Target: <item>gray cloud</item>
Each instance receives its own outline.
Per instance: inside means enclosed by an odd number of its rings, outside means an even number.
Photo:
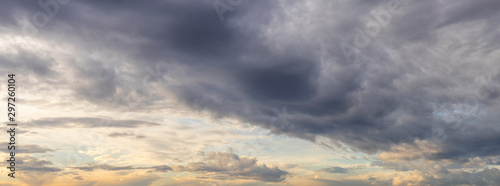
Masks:
[[[147,137],[143,134],[136,134],[133,132],[113,132],[107,135],[110,137],[126,137],[130,136],[138,138],[143,138]]]
[[[106,100],[106,98],[112,97],[116,92],[117,81],[116,78],[116,73],[114,69],[107,68],[103,67],[102,63],[93,61],[92,62],[86,63],[77,67],[77,77],[80,82],[75,88],[76,93],[78,97],[83,97],[90,100],[94,102],[99,101]]]
[[[30,156],[24,156],[16,159],[16,168],[18,167],[20,171],[27,172],[59,172],[63,170],[63,169],[56,167],[50,166],[54,164],[50,161],[46,160],[41,160],[37,158]]]
[[[339,181],[335,180],[321,179],[316,179],[313,181],[317,181],[327,185],[351,185],[362,186],[366,186],[373,185],[371,182],[362,180],[345,180]],[[389,183],[385,182],[383,183],[380,184],[382,185],[386,185]]]
[[[141,169],[131,166],[116,166],[105,164],[99,164],[95,165],[91,165],[78,167],[72,167],[72,168],[85,171],[92,171],[96,169],[106,170],[111,171],[130,170],[137,169]]]
[[[93,171],[98,169],[102,170],[113,171],[135,170],[144,169],[151,169],[155,171],[156,172],[164,172],[171,171],[172,169],[170,166],[164,165],[148,167],[144,167],[124,166],[118,166],[106,164],[90,164],[86,166],[71,167],[74,169],[76,169],[84,171]]]
[[[190,163],[185,166],[177,166],[178,171],[198,172],[203,173],[215,173],[222,178],[227,179],[226,175],[227,176],[231,176],[231,178],[251,179],[268,182],[279,182],[284,180],[289,173],[285,171],[281,170],[277,167],[270,167],[264,164],[258,165],[256,158],[246,157],[241,157],[231,152],[210,152],[205,156],[205,160],[202,162],[196,162]],[[216,179],[218,177],[213,177]]]
[[[120,166],[105,164],[89,164],[85,166],[76,166],[71,168],[84,171],[104,170],[111,171],[140,170],[145,169],[154,172],[167,172],[171,171],[178,172],[185,172],[208,173],[209,176],[214,179],[249,179],[267,182],[280,182],[286,179],[289,173],[280,169],[277,167],[271,167],[264,164],[257,164],[257,159],[251,157],[239,156],[230,152],[209,152],[204,157],[204,161],[200,162],[191,162],[184,166],[171,166],[165,165],[146,167]]]
[[[30,123],[30,127],[71,127],[86,128],[105,127],[128,128],[132,128],[153,126],[157,126],[160,124],[150,122],[135,120],[117,120],[105,118],[87,117],[63,117],[59,118],[43,118],[31,121]]]
[[[326,168],[320,169],[320,171],[332,173],[348,173],[348,169],[340,167],[329,167],[331,168]]]
[[[500,180],[499,176],[500,174],[500,170],[493,168],[485,168],[487,169],[472,171],[473,172],[463,171],[449,171],[445,169],[442,169],[436,172],[431,175],[427,175],[423,176],[423,180],[418,184],[422,184],[426,185],[430,184],[435,185],[490,185],[496,185]],[[404,182],[401,184],[408,184],[412,182]]]
[[[8,54],[2,55],[0,62],[1,65],[5,66],[9,66],[11,71],[13,70],[18,71],[25,71],[35,75],[39,77],[54,76],[56,72],[51,69],[52,65],[51,60],[53,60],[44,56],[40,56],[37,54],[26,50],[22,48],[18,48],[14,54]],[[7,71],[4,72],[7,73]]]
[[[165,165],[161,165],[159,166],[154,166],[150,168],[153,168],[155,172],[166,172],[174,170],[169,166]]]
[[[26,153],[30,154],[35,153],[42,153],[53,152],[54,150],[49,148],[38,146],[40,145],[16,145],[16,153]],[[0,151],[8,153],[12,152],[11,151],[7,149],[2,149]]]

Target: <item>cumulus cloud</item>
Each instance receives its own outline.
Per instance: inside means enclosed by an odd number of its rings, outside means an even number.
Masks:
[[[257,164],[257,159],[255,158],[243,156],[239,156],[231,152],[209,152],[205,157],[204,161],[200,162],[192,162],[185,166],[178,166],[173,170],[182,171],[204,173],[208,176],[214,173],[218,176],[213,177],[216,178],[218,177],[224,179],[230,178],[247,179],[251,179],[268,182],[280,182],[284,180],[290,174],[287,172],[282,170],[277,167],[268,166],[265,164]]]
[[[432,185],[495,185],[500,181],[498,176],[500,175],[500,170],[493,168],[492,169],[488,168],[482,170],[468,171],[450,171],[442,168],[438,170],[434,170],[431,174],[427,174],[419,171],[415,171],[403,176],[399,176],[395,177],[393,181],[393,185]]]
[[[53,164],[52,162],[47,160],[41,159],[31,156],[27,155],[29,156],[24,156],[21,158],[18,157],[19,160],[16,161],[17,165],[21,171],[32,173],[33,172],[37,173],[39,172],[44,173],[59,172],[63,170],[63,169],[56,167],[52,166]]]

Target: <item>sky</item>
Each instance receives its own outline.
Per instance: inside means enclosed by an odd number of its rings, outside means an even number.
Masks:
[[[500,43],[500,1],[434,0],[154,0],[147,1],[127,0],[103,1],[99,0],[3,0],[0,9],[0,43],[1,105],[7,105],[7,74],[16,74],[16,117],[18,123],[16,141],[16,178],[8,178],[9,169],[1,168],[0,185],[70,185],[79,186],[142,185],[369,185],[497,185],[500,181]],[[10,151],[6,147],[9,135],[2,135],[1,159],[8,159]],[[7,130],[8,117],[3,117],[2,129]],[[1,108],[0,112],[6,116],[8,108]]]

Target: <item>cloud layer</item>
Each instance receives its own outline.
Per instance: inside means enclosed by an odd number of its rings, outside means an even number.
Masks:
[[[133,0],[107,1],[90,0],[58,4],[56,16],[49,16],[43,26],[32,17],[44,9],[38,5],[25,1],[9,1],[4,4],[0,18],[3,44],[0,48],[0,65],[10,67],[0,69],[3,74],[13,71],[24,72],[26,92],[36,92],[31,99],[40,102],[39,107],[67,104],[77,109],[106,115],[105,110],[116,111],[128,116],[172,109],[172,104],[187,108],[194,113],[209,112],[214,119],[233,119],[269,130],[273,134],[280,134],[321,144],[338,150],[344,148],[374,156],[378,160],[371,165],[400,170],[403,161],[426,161],[427,165],[414,163],[405,170],[430,169],[424,166],[437,163],[443,166],[443,170],[468,167],[481,168],[498,164],[497,158],[500,154],[499,129],[500,67],[498,63],[500,2],[491,0],[475,2],[463,0],[416,1],[412,0],[368,1],[364,0],[344,1],[315,0],[299,1],[245,1],[224,14],[225,20],[221,21],[211,1],[190,2],[178,0],[145,3]],[[256,159],[230,153],[214,152],[206,155],[204,162],[194,162],[171,168],[193,173],[213,173],[219,176],[274,182],[283,182],[289,173],[278,168],[256,163]],[[91,128],[108,127],[133,129],[163,126],[163,121],[152,122],[150,118],[123,119],[121,114],[111,118],[95,116],[31,118],[27,126],[35,128]],[[140,132],[108,132],[106,137],[131,137],[149,139]],[[480,172],[458,174],[463,177],[498,175],[498,169],[485,169]],[[319,172],[346,173],[350,171],[339,166],[321,168]],[[99,164],[89,169],[115,170],[133,168]],[[30,153],[47,152],[53,150],[32,145]],[[19,32],[29,24],[37,28],[35,33]],[[428,177],[429,183],[448,183],[448,178],[436,179]],[[493,182],[470,181],[462,184],[489,184]],[[36,94],[58,97],[42,98]]]

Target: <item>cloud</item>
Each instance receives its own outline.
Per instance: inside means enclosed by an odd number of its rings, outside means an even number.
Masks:
[[[372,185],[371,183],[365,180],[343,180],[339,181],[337,180],[319,179],[315,179],[307,182],[305,183],[309,183],[313,182],[318,184],[319,185],[350,185],[363,186],[367,186]]]
[[[496,150],[498,131],[486,125],[489,119],[494,121],[496,96],[489,96],[485,99],[476,99],[477,105],[491,118],[476,115],[467,121],[477,131],[465,136],[436,114],[454,111],[438,108],[456,105],[468,106],[466,100],[475,96],[474,78],[487,73],[497,77],[500,72],[492,67],[494,60],[490,42],[480,45],[472,44],[479,39],[488,38],[495,39],[497,34],[486,31],[495,29],[498,24],[486,24],[497,19],[493,2],[479,2],[470,7],[470,1],[451,4],[428,1],[410,1],[399,14],[391,14],[391,19],[360,53],[369,60],[349,65],[339,47],[344,41],[352,44],[357,28],[363,29],[373,19],[372,12],[387,9],[387,3],[355,1],[340,4],[326,1],[307,1],[312,6],[303,6],[303,1],[275,2],[255,1],[244,3],[222,23],[209,3],[188,3],[181,1],[157,2],[147,5],[128,0],[117,6],[113,3],[97,1],[76,2],[79,6],[69,6],[52,20],[54,27],[43,29],[38,33],[51,38],[68,37],[51,35],[52,28],[66,33],[67,26],[80,28],[83,35],[75,35],[76,40],[84,42],[78,47],[93,51],[87,47],[99,44],[114,54],[122,54],[132,60],[120,62],[104,62],[102,57],[78,59],[83,63],[70,64],[73,76],[83,81],[72,86],[75,96],[99,105],[109,105],[109,101],[135,93],[137,97],[150,97],[154,100],[163,100],[168,98],[153,95],[153,90],[132,88],[145,86],[142,78],[149,76],[147,83],[156,78],[171,80],[153,88],[169,91],[180,102],[196,110],[206,110],[218,117],[235,117],[278,133],[314,141],[319,137],[327,137],[368,153],[390,150],[392,145],[412,143],[417,139],[432,140],[434,128],[442,128],[448,137],[440,147],[443,151],[430,157],[437,159],[449,159],[477,157],[499,154]],[[275,126],[284,121],[270,122],[277,115],[271,109],[285,107],[292,116],[285,125]],[[100,119],[91,118],[65,119],[64,123],[72,122],[79,127],[96,127]],[[116,121],[116,127],[152,126],[156,124],[136,121]],[[61,124],[57,119],[44,119],[34,122],[39,126]],[[465,58],[454,58],[473,51],[479,54]],[[490,87],[498,87],[500,82],[497,78],[489,82]],[[445,43],[462,46],[461,52],[449,47]],[[489,7],[485,13],[471,13],[482,7]],[[458,23],[478,25],[461,29]],[[37,74],[45,74],[51,70],[39,68]],[[137,40],[126,40],[124,36],[139,36]],[[301,16],[291,15],[289,10],[300,12]],[[122,100],[116,104],[128,104],[128,100]],[[473,65],[475,70],[462,70]],[[319,16],[317,12],[324,12],[327,16]],[[437,10],[438,4],[446,8]],[[144,67],[153,69],[153,74]],[[461,42],[455,38],[465,38]],[[83,13],[91,10],[92,14]]]
[[[36,153],[41,153],[54,152],[55,150],[49,148],[38,146],[40,145],[19,145],[17,146],[16,147],[16,152],[14,153],[25,153],[29,154]],[[10,150],[6,149],[5,149],[0,150],[0,151],[8,153],[10,153]]]
[[[499,181],[500,170],[493,168],[487,168],[482,170],[468,171],[449,171],[445,169],[441,169],[440,171],[434,171],[430,174],[426,174],[422,172],[416,171],[412,172],[405,176],[398,176],[394,178],[393,185],[402,185],[415,184],[430,185],[428,184],[437,185],[495,185]]]
[[[19,170],[25,172],[30,172],[28,173],[35,172],[50,173],[55,172],[59,172],[63,170],[63,169],[56,167],[52,167],[53,163],[50,161],[42,159],[39,159],[35,157],[29,156],[24,156],[17,159],[16,158],[16,163],[18,163],[17,167],[19,167]]]
[[[106,118],[88,117],[61,117],[59,118],[42,118],[30,121],[30,127],[68,127],[89,128],[104,127],[127,128],[135,128],[140,127],[157,126],[161,124],[151,122],[135,120],[118,120]]]
[[[154,166],[150,168],[153,168],[155,172],[166,172],[174,170],[169,166],[165,165],[161,165],[159,166]]]
[[[332,173],[348,173],[348,169],[340,167],[329,167],[331,168],[326,168],[320,169],[320,171]]]
[[[342,11],[344,19],[337,20],[325,28],[319,23],[328,23],[330,17],[310,17],[317,19],[307,27],[300,27],[305,22],[293,16],[279,16],[284,12],[293,9],[305,14],[300,17],[314,16],[307,13],[330,11],[340,9],[337,4],[319,1],[308,7],[300,3],[283,3],[283,9],[278,8],[269,15],[277,22],[261,22],[257,24],[270,32],[258,33],[241,31],[236,34],[244,35],[238,40],[233,40],[230,35],[224,36],[232,39],[221,39],[228,47],[247,39],[250,47],[228,49],[226,55],[210,52],[209,56],[219,59],[215,61],[210,58],[178,57],[179,66],[190,64],[211,66],[210,70],[199,72],[196,68],[178,68],[183,71],[175,76],[181,85],[168,87],[186,104],[196,110],[208,110],[219,116],[235,116],[256,125],[270,129],[274,132],[316,141],[317,137],[327,137],[368,153],[390,150],[391,146],[415,142],[418,138],[436,142],[435,130],[442,129],[447,137],[439,143],[440,153],[428,158],[447,159],[457,156],[465,158],[498,154],[495,149],[500,145],[495,136],[499,133],[487,122],[495,120],[497,98],[490,96],[487,100],[475,99],[477,87],[474,83],[475,78],[487,72],[496,77],[500,72],[497,68],[491,68],[495,60],[490,57],[491,50],[485,46],[461,45],[456,38],[464,38],[468,44],[474,41],[471,33],[486,33],[480,37],[493,37],[495,34],[482,31],[491,20],[486,17],[476,18],[477,30],[458,32],[452,37],[445,37],[459,25],[441,26],[441,20],[451,19],[456,14],[441,14],[436,2],[426,1],[412,1],[401,14],[393,14],[391,23],[382,30],[369,46],[363,49],[361,54],[369,60],[350,65],[345,62],[344,55],[338,50],[341,43],[335,36],[346,36],[346,40],[350,40],[357,26],[362,28],[366,24],[357,17],[370,16],[370,11],[386,7],[385,3],[363,3],[359,1],[343,4],[341,9],[350,11]],[[454,109],[441,109],[456,105],[470,110],[474,104],[484,113],[472,115],[460,127],[441,118],[437,113],[452,113]],[[292,117],[281,128],[273,125],[284,121],[271,122],[276,115],[271,109],[285,106]],[[482,53],[477,56],[466,58],[455,58],[453,54],[464,55],[444,45],[450,42],[462,46],[465,51]],[[293,29],[279,29],[278,21],[298,25]],[[474,132],[465,135],[456,128],[475,128]],[[283,40],[263,41],[259,38],[277,38],[282,33]],[[326,50],[328,54],[319,54],[311,49],[315,47]],[[497,79],[489,82],[494,88],[500,84]],[[189,54],[196,53],[196,49],[185,47]],[[462,71],[468,66],[479,70]],[[307,34],[320,37],[314,41]],[[239,15],[238,19],[245,20],[247,15]],[[326,46],[317,40],[326,42]],[[475,103],[468,102],[472,98]]]
[[[268,166],[265,164],[257,164],[257,159],[255,158],[243,156],[239,156],[230,152],[208,152],[204,157],[203,161],[197,162],[191,162],[184,166],[173,166],[165,165],[145,167],[137,167],[129,165],[125,166],[120,166],[105,164],[89,164],[85,166],[76,166],[71,168],[84,171],[94,171],[98,170],[113,171],[140,170],[146,169],[155,172],[167,172],[171,171],[178,172],[193,172],[208,176],[214,179],[247,179],[268,182],[280,182],[285,180],[290,173],[273,166]]]
[[[217,176],[221,176],[221,178],[227,179],[226,175],[231,177],[228,178],[250,179],[268,182],[280,182],[284,180],[289,173],[285,171],[281,170],[277,167],[270,167],[265,164],[257,164],[257,160],[255,158],[247,157],[243,156],[241,157],[231,152],[211,152],[206,154],[204,162],[192,162],[185,166],[178,166],[173,170],[191,172],[204,173],[208,176],[215,173],[217,175],[213,178],[217,179]]]
[[[49,24],[39,30],[37,38],[26,36],[37,44],[26,47],[15,41],[16,52],[3,55],[0,63],[15,70],[25,69],[34,75],[23,87],[36,87],[43,82],[53,83],[68,90],[69,102],[87,102],[100,107],[148,112],[166,107],[163,102],[171,99],[196,111],[208,111],[217,118],[230,117],[267,129],[276,134],[283,134],[319,143],[318,139],[327,138],[333,144],[344,144],[353,149],[370,154],[379,153],[380,164],[389,166],[406,159],[445,162],[460,167],[475,158],[486,158],[500,155],[499,129],[496,124],[499,119],[500,70],[498,63],[500,6],[494,1],[469,2],[464,0],[424,1],[330,1],[326,0],[288,1],[248,1],[227,14],[225,21],[220,21],[210,2],[194,3],[180,0],[158,1],[148,4],[132,0],[113,2],[92,0],[88,1],[74,1],[57,15],[51,18]],[[228,153],[213,153],[205,161],[184,166],[185,171],[218,173],[224,175],[270,181],[282,181],[287,173],[279,169],[255,164],[257,160]],[[151,127],[161,124],[135,120],[110,120],[94,117],[60,118],[43,118],[31,121],[29,127],[66,127],[89,128],[108,126],[122,128]],[[12,1],[6,3],[1,14],[2,32],[19,34],[19,20],[24,17],[32,18],[34,12],[43,10],[35,3]],[[346,44],[355,45],[361,31],[370,41],[354,56],[364,60],[349,64],[340,46]],[[388,2],[406,3],[399,13],[391,13],[389,22],[385,25],[373,16],[388,9]],[[49,49],[39,43],[74,47],[67,50]],[[217,164],[218,160],[236,163],[243,168]],[[111,137],[132,135],[127,133],[112,133]],[[287,115],[274,111],[285,107]],[[379,30],[374,34],[371,26],[378,25]],[[416,153],[409,152],[406,147],[420,151]]]
[[[106,100],[109,98],[114,96],[117,90],[118,84],[115,69],[109,68],[105,68],[101,62],[92,61],[76,67],[76,76],[80,81],[74,89],[77,97],[81,97],[85,98],[90,101],[96,102]]]
[[[98,169],[102,170],[111,171],[133,170],[146,169],[151,169],[157,172],[164,172],[171,171],[172,169],[170,166],[164,165],[148,167],[143,167],[125,166],[118,166],[106,164],[90,164],[86,166],[81,166],[73,167],[71,168],[76,169],[84,171],[93,171]]]
[[[130,136],[138,138],[143,138],[147,137],[143,134],[136,134],[133,132],[113,132],[107,135],[110,137],[125,137]]]
[[[27,50],[22,48],[18,48],[14,53],[5,53],[0,63],[5,66],[9,66],[11,70],[21,71],[25,71],[36,76],[40,78],[54,77],[56,72],[51,68],[53,63],[49,61],[54,60],[45,56],[41,56],[36,53]],[[3,53],[7,51],[0,51]],[[12,50],[8,52],[13,52]],[[7,73],[9,72],[4,72]]]
[[[75,169],[86,171],[92,171],[96,169],[98,169],[112,171],[129,170],[138,169],[138,168],[130,166],[116,166],[105,164],[99,164],[95,165],[91,165],[78,167],[72,167]]]

